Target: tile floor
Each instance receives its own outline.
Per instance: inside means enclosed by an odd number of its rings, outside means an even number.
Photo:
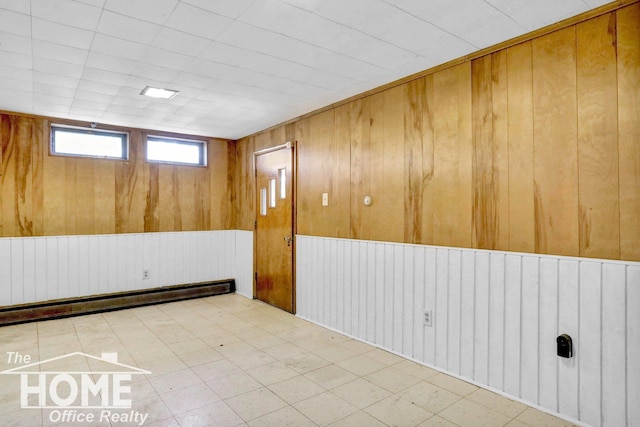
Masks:
[[[8,362],[7,351],[30,355],[35,362],[77,351],[97,356],[104,352],[117,352],[119,362],[151,371],[150,375],[134,375],[131,387],[132,410],[148,415],[144,426],[358,426],[570,426],[564,421],[418,364],[310,323],[262,303],[232,294],[65,319],[11,326],[0,328],[0,371],[16,367]],[[42,426],[75,424],[60,421],[52,409],[20,409],[20,381],[17,375],[0,375],[0,423],[4,426]],[[100,409],[94,409],[96,420],[91,425],[120,426],[136,424],[103,419],[100,423]],[[66,368],[87,369],[96,362],[68,359]]]

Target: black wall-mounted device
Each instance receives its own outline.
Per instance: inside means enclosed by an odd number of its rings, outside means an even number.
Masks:
[[[573,357],[573,347],[572,340],[570,336],[566,334],[559,335],[556,340],[557,342],[557,355],[561,357],[568,358]]]

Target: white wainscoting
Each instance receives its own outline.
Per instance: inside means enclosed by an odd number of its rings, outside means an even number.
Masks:
[[[253,237],[252,232],[230,230],[224,231],[141,233],[135,234],[69,236],[21,238],[0,238],[0,306],[37,302],[55,299],[201,282],[234,278],[239,293],[252,293],[251,272],[253,268],[252,253]],[[149,279],[143,280],[143,272],[148,268],[150,275]]]
[[[568,419],[595,426],[640,426],[640,263],[549,256],[338,239],[297,236],[297,315],[539,407]],[[556,356],[556,336],[567,332],[573,339],[575,356],[569,360]],[[433,309],[433,327],[422,326],[424,309]]]

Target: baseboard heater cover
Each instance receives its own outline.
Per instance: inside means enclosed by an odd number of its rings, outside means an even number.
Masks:
[[[224,280],[162,287],[73,298],[53,300],[34,303],[0,307],[0,326],[61,318],[137,307],[224,294],[236,292],[235,279]]]

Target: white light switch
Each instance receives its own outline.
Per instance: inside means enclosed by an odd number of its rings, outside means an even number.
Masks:
[[[328,197],[328,193],[322,193],[322,206],[328,206],[329,204]]]

